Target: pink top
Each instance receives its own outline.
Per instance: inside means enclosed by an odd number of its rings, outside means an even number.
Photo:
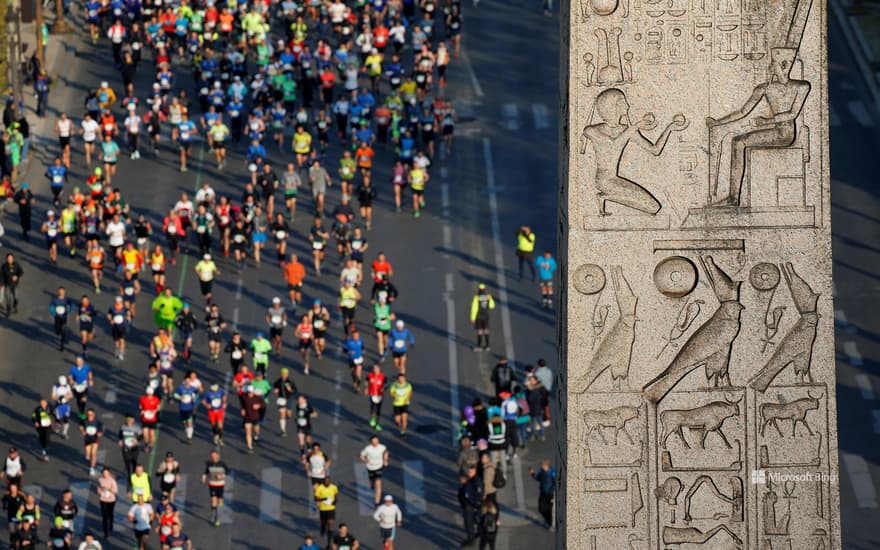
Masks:
[[[101,502],[115,502],[118,489],[117,483],[114,477],[105,477],[101,476],[98,481],[98,490]]]

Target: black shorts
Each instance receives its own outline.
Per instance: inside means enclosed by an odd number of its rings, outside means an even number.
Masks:
[[[148,537],[150,533],[150,529],[144,530],[140,530],[136,529],[134,530],[136,537],[136,539],[139,541],[143,539]]]
[[[112,338],[115,340],[120,340],[125,338],[126,334],[126,330],[125,326],[112,325],[111,328]]]
[[[311,436],[312,432],[311,426],[297,426],[297,433],[301,433],[305,436]]]
[[[392,539],[393,534],[394,530],[393,528],[386,528],[380,527],[380,537],[383,541]]]
[[[259,418],[253,419],[244,418],[243,420],[243,424],[245,425],[250,424],[252,425],[259,424],[260,420]]]
[[[282,334],[283,328],[279,327],[270,327],[270,338],[280,337]]]
[[[406,351],[401,352],[393,351],[392,352],[392,357],[395,359],[401,358],[406,356]]]
[[[321,510],[323,511],[319,511],[320,519],[321,523],[325,523],[330,520],[335,520],[335,510],[325,510],[327,511]]]
[[[69,146],[70,144],[71,139],[68,135],[67,137],[59,137],[59,142],[60,146],[62,149]]]
[[[474,325],[477,330],[488,330],[489,326],[489,320],[487,319],[478,318],[474,321]]]
[[[200,288],[202,295],[206,295],[212,292],[212,290],[213,280],[211,281],[200,281]]]
[[[143,429],[156,429],[158,424],[158,421],[154,421],[150,422],[142,420],[141,424]]]
[[[213,332],[209,332],[209,341],[214,342],[220,342],[221,340],[221,335],[218,331],[217,333]]]
[[[383,477],[383,472],[384,468],[378,468],[380,469],[372,470],[368,470],[368,477],[371,482],[372,482]]]
[[[424,189],[416,190],[417,189],[412,189],[412,194],[415,196],[423,196],[424,192]]]
[[[213,148],[216,150],[223,150],[226,148],[225,143],[225,141],[219,141],[215,140],[213,144]]]
[[[180,409],[179,412],[180,420],[184,422],[193,419],[194,409]]]
[[[395,415],[399,415],[403,414],[408,413],[408,405],[404,405],[398,406],[395,405],[393,408],[393,414]]]
[[[225,487],[223,486],[209,486],[209,491],[210,497],[214,497],[222,499],[224,495],[224,491]]]
[[[190,149],[191,142],[185,141],[179,141],[179,144],[180,150],[185,151],[189,151]]]
[[[301,351],[305,350],[311,347],[312,343],[312,339],[305,339],[307,340],[300,339],[299,342],[298,349]]]
[[[289,284],[288,285],[288,291],[302,292],[301,291],[303,286],[302,283],[300,283],[295,285]]]
[[[314,331],[315,335],[315,339],[323,339],[325,338],[326,330],[321,330],[315,329]]]

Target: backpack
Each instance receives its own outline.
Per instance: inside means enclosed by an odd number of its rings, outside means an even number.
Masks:
[[[497,489],[502,489],[506,484],[506,478],[503,470],[499,463],[496,467],[495,476],[493,482],[493,487]]]
[[[497,533],[497,518],[496,514],[492,513],[487,513],[482,516],[482,527],[484,532],[488,534],[493,534]]]
[[[512,377],[512,368],[508,365],[503,365],[498,369],[497,374],[497,382],[499,386],[504,387],[509,387]]]
[[[527,401],[524,397],[517,397],[516,401],[521,410],[523,415],[529,415],[530,411],[530,408]]]

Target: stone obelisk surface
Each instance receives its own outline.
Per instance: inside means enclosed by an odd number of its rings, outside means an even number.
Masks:
[[[826,8],[824,0],[579,0],[563,6],[560,234],[564,293],[560,329],[562,433],[559,446],[560,489],[558,518],[560,547],[573,550],[716,549],[839,550],[840,532],[834,362],[827,95]]]

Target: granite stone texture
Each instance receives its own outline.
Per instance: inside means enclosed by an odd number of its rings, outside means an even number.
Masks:
[[[560,401],[565,434],[559,445],[558,547],[574,550],[700,549],[839,550],[840,532],[834,362],[827,95],[826,8],[824,0],[576,0],[563,5],[560,221],[563,293],[560,329]]]

